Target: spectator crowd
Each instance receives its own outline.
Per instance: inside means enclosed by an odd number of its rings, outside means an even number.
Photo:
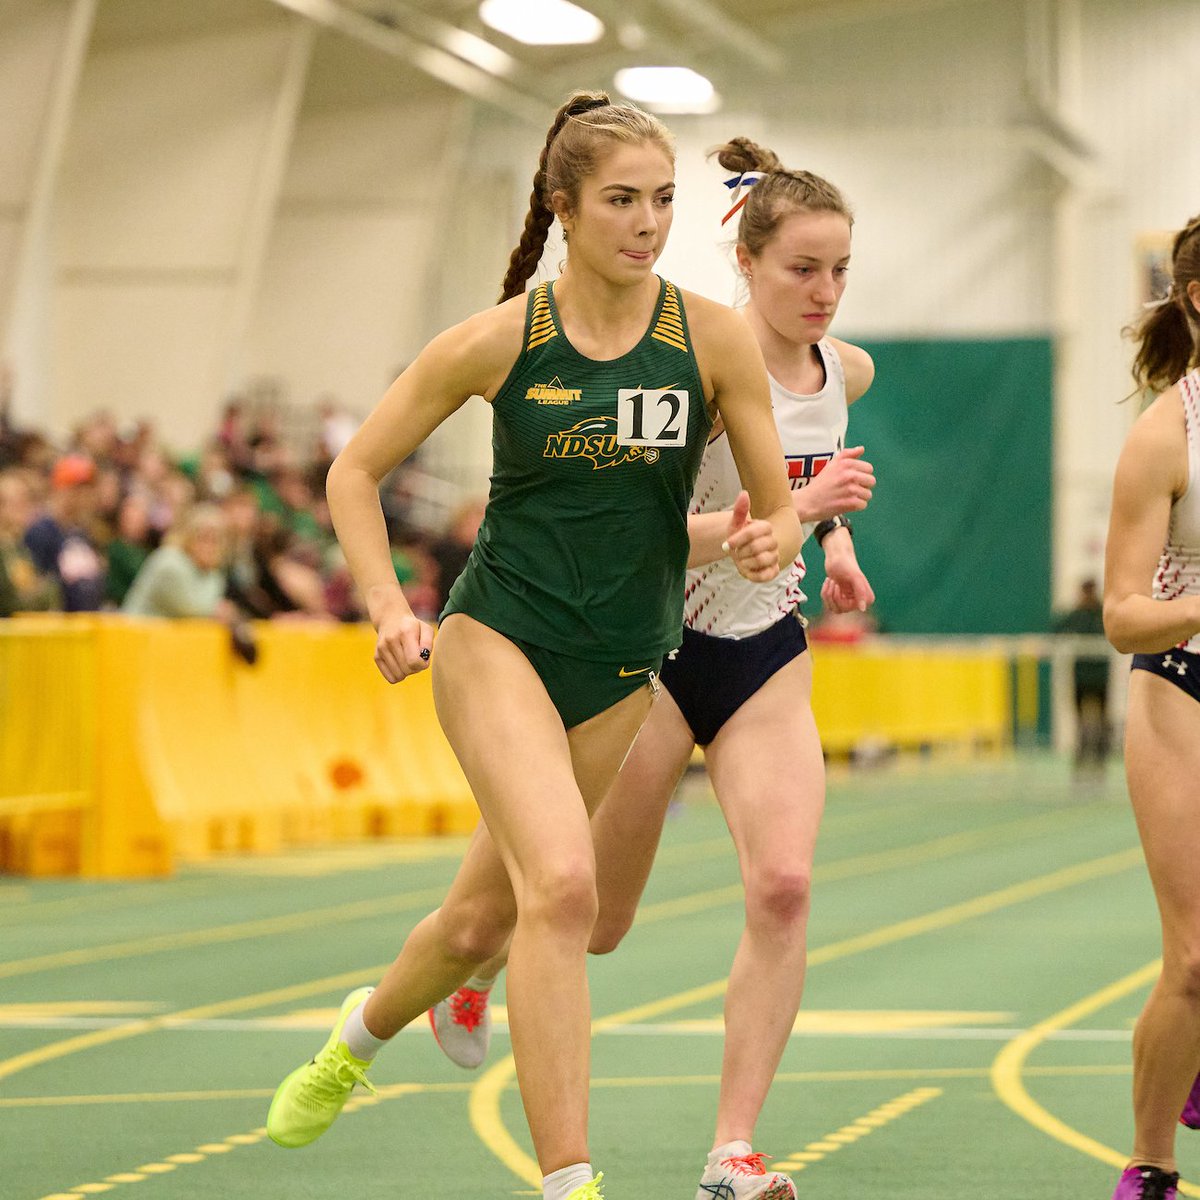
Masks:
[[[298,447],[283,436],[276,412],[234,400],[227,404],[212,438],[197,452],[177,457],[165,450],[149,420],[124,426],[102,411],[82,422],[63,446],[38,430],[17,427],[0,395],[0,618],[31,611],[97,612],[106,610],[167,617],[213,617],[237,630],[253,619],[363,620],[366,616],[333,532],[324,493],[325,472],[354,425],[335,405],[324,405],[312,444]],[[435,620],[451,585],[465,562],[483,514],[482,501],[464,503],[437,529],[413,518],[425,508],[412,502],[419,468],[407,463],[386,481],[381,493],[397,575],[414,610],[422,619]]]

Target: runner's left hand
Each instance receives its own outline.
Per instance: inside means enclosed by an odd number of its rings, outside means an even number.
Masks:
[[[774,528],[769,521],[751,518],[748,492],[741,491],[731,512],[728,532],[723,546],[742,576],[754,582],[767,582],[775,578],[780,570],[778,545]]]
[[[869,582],[853,556],[848,555],[836,559],[826,558],[826,577],[821,590],[822,604],[827,611],[837,613],[856,611],[864,612],[875,602],[875,595]]]

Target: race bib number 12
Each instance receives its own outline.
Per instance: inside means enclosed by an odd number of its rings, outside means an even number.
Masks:
[[[619,445],[652,447],[681,447],[686,444],[689,396],[686,390],[620,389],[617,394],[617,441]]]

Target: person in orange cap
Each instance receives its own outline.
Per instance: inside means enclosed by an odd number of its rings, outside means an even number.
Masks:
[[[51,492],[45,513],[25,531],[25,544],[39,572],[57,579],[61,587],[64,610],[69,611],[98,611],[104,602],[106,565],[88,531],[96,512],[95,464],[88,456],[71,453],[58,458],[51,470]]]

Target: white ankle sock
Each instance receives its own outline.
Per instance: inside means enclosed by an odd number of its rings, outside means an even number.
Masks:
[[[370,1062],[389,1039],[376,1038],[366,1027],[363,1020],[365,1001],[357,1006],[348,1017],[343,1027],[340,1040],[346,1044],[351,1054],[361,1061]]]
[[[497,975],[490,978],[478,975],[474,975],[464,983],[463,987],[478,992],[486,992],[490,991],[496,981]]]
[[[590,1182],[594,1177],[590,1163],[578,1163],[558,1170],[543,1178],[543,1200],[566,1200],[572,1191]]]
[[[735,1140],[716,1147],[708,1154],[708,1162],[712,1164],[726,1158],[747,1156],[753,1151],[750,1143],[744,1140]]]

